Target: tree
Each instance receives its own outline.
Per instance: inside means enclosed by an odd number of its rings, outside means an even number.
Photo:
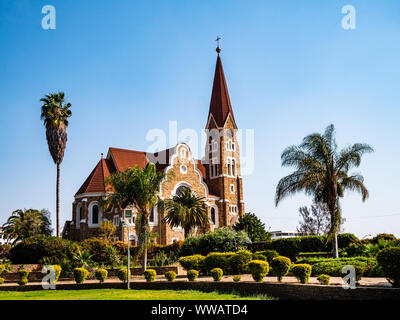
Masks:
[[[104,241],[108,244],[112,241],[112,237],[113,237],[116,231],[116,228],[112,221],[103,221],[100,227],[100,234]]]
[[[248,212],[244,215],[239,217],[238,221],[236,223],[233,227],[236,231],[245,231],[253,242],[260,241],[266,241],[270,239],[270,234],[265,229],[265,224],[261,222],[261,220],[253,213]]]
[[[49,236],[52,234],[50,215],[49,211],[44,209],[39,211],[34,209],[19,209],[12,212],[12,214],[3,225],[2,234],[3,238],[8,241],[12,241],[13,244],[29,237],[41,234]]]
[[[39,100],[44,103],[41,108],[41,118],[46,129],[46,137],[50,154],[51,154],[53,160],[57,167],[56,198],[56,231],[57,237],[60,237],[60,230],[59,211],[60,203],[59,199],[60,175],[60,165],[63,159],[67,141],[67,134],[66,129],[69,123],[68,119],[72,114],[70,109],[71,103],[64,104],[65,100],[65,96],[64,92],[59,92],[57,93],[51,93]]]
[[[161,183],[165,176],[163,172],[157,172],[156,167],[153,163],[149,163],[147,167],[143,169],[137,166],[126,169],[125,171],[112,174],[107,180],[113,191],[104,197],[103,201],[103,206],[117,206],[121,208],[125,208],[132,205],[137,211],[137,218],[135,223],[138,234],[138,249],[143,255],[143,260],[142,269],[146,271],[147,259],[147,250],[149,238],[149,218],[151,210],[158,202],[157,193]]]
[[[316,202],[320,202],[326,205],[330,215],[331,223],[328,237],[333,243],[333,257],[338,258],[338,251],[337,236],[341,223],[341,209],[339,199],[343,197],[345,191],[355,191],[361,194],[363,202],[367,199],[369,195],[368,191],[363,182],[364,178],[359,174],[349,174],[349,170],[360,165],[362,155],[373,151],[372,147],[367,144],[357,143],[338,151],[335,138],[335,131],[333,125],[329,125],[323,134],[316,133],[306,136],[303,141],[299,146],[291,146],[284,150],[281,156],[282,166],[295,167],[296,171],[280,180],[276,189],[275,202],[276,206],[287,196],[303,191],[308,195],[312,196]]]
[[[194,227],[205,227],[208,225],[209,221],[204,202],[204,198],[198,197],[193,194],[189,188],[182,188],[178,194],[172,198],[164,201],[163,206],[165,208],[166,214],[163,220],[164,223],[168,223],[171,227],[177,227],[182,226],[184,230],[184,234],[185,238],[189,236]]]
[[[329,212],[324,204],[314,202],[311,206],[311,211],[305,206],[299,208],[300,215],[301,219],[296,231],[304,233],[308,235],[325,235],[329,233],[330,227],[330,216]],[[346,219],[342,218],[340,232],[344,231],[343,225]]]

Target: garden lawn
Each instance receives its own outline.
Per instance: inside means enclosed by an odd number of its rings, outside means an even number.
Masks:
[[[49,290],[17,292],[18,291],[0,291],[0,300],[273,300],[273,298],[264,295],[242,296],[238,293],[230,293],[208,292],[210,293],[192,290],[136,290],[114,289],[89,289],[87,290]]]

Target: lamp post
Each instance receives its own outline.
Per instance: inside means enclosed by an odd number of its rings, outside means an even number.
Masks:
[[[123,226],[123,227],[127,227],[128,247],[127,245],[128,254],[127,269],[127,289],[130,289],[130,230],[130,226],[121,216],[121,222]]]

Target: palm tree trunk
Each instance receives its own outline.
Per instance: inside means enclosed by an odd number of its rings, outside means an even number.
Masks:
[[[56,229],[57,237],[60,238],[60,229],[59,212],[59,207],[60,205],[59,200],[60,174],[60,165],[61,164],[57,163],[57,174],[56,193]]]
[[[338,253],[338,245],[337,234],[336,232],[332,238],[332,246],[333,258],[339,258]]]

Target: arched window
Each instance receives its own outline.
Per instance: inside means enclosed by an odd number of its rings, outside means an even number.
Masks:
[[[214,227],[217,228],[218,226],[218,210],[215,206],[211,207],[210,214],[211,221]]]
[[[184,185],[182,185],[178,187],[176,191],[176,195],[178,196],[181,195],[187,188],[190,192],[190,188]]]
[[[235,176],[236,175],[235,164],[235,159],[232,159],[232,176]]]
[[[77,206],[76,211],[76,229],[79,229],[80,227],[80,222],[83,218],[83,208],[81,203],[80,202]]]
[[[214,226],[216,224],[216,220],[215,209],[213,208],[211,208],[211,220]]]
[[[94,224],[99,224],[99,209],[98,205],[94,205],[92,208],[92,219],[91,223]]]
[[[89,206],[88,226],[91,227],[99,227],[101,222],[102,216],[101,208],[100,208],[98,203],[96,202],[91,202]]]

